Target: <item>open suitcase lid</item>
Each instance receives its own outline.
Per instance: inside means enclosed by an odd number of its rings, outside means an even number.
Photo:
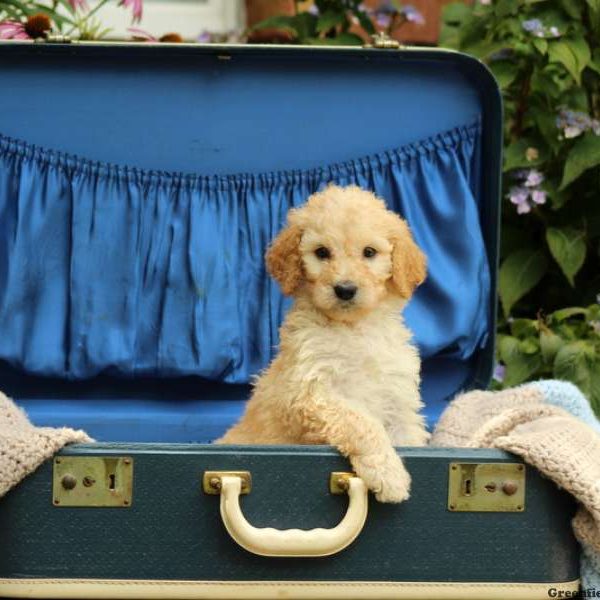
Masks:
[[[219,435],[241,412],[251,378],[266,366],[276,351],[278,327],[289,304],[265,272],[263,254],[291,208],[331,181],[370,188],[407,219],[429,262],[429,275],[404,312],[423,356],[423,393],[430,425],[456,391],[488,385],[493,365],[501,145],[501,102],[497,85],[486,68],[472,57],[431,48],[394,50],[303,47],[0,42],[0,272],[0,389],[15,398],[38,424],[82,427],[100,441],[208,441]]]

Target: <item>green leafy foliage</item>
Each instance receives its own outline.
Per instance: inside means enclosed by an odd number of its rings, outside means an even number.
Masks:
[[[518,319],[510,320],[505,323],[506,333],[499,335],[498,348],[498,359],[505,368],[504,377],[494,385],[498,388],[504,388],[519,384],[529,379],[552,378],[568,380],[576,384],[589,399],[595,411],[600,414],[600,304],[596,303],[586,308],[574,307],[557,311],[545,317],[540,316],[536,319]]]
[[[362,45],[377,31],[373,22],[373,16],[379,11],[368,9],[361,0],[315,0],[312,12],[299,10],[296,4],[296,14],[269,18],[253,26],[252,30],[271,29],[277,29],[289,32],[293,39],[293,43],[313,45]],[[387,2],[385,10],[387,24],[384,28],[388,34],[408,21],[402,9],[402,2]]]
[[[499,328],[498,359],[506,368],[503,387],[539,377],[560,377],[576,382],[600,410],[600,305],[593,304],[600,293],[600,0],[495,0],[487,5],[476,0],[470,5],[460,2],[448,4],[443,15],[441,44],[472,54],[484,61],[495,75],[503,96],[505,112],[501,257],[499,288],[502,312]]]

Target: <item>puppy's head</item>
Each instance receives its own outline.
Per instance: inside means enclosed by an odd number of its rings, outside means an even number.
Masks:
[[[287,226],[274,241],[266,256],[268,271],[278,281],[285,295],[308,297],[315,307],[332,319],[344,321],[355,321],[375,308],[385,300],[393,297],[407,301],[426,275],[426,258],[415,243],[406,222],[385,207],[384,202],[371,193],[354,186],[343,188],[331,186],[313,195],[303,207],[290,211]]]

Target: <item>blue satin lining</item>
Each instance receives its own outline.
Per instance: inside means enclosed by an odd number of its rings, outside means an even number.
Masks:
[[[355,184],[373,190],[409,222],[416,239],[428,256],[429,274],[404,313],[424,357],[445,356],[467,360],[484,344],[489,326],[490,273],[479,222],[478,204],[480,123],[457,128],[421,142],[355,160],[311,170],[225,176],[202,176],[144,170],[95,162],[0,136],[0,359],[28,373],[76,379],[90,378],[102,372],[129,377],[137,375],[168,376],[194,375],[231,383],[246,383],[271,361],[278,342],[277,331],[289,304],[264,269],[264,251],[284,223],[288,209],[301,205],[310,194],[330,183]]]

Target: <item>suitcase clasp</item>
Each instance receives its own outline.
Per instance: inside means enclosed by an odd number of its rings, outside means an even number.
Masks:
[[[526,474],[525,465],[520,463],[449,463],[448,510],[455,512],[523,512],[525,508],[525,488]]]

